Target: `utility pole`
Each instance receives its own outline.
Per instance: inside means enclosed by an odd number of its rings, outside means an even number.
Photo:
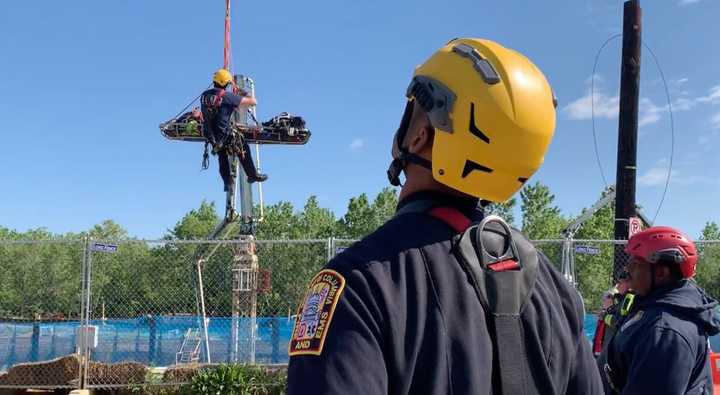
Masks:
[[[623,240],[628,238],[629,226],[629,218],[636,216],[636,207],[635,200],[636,196],[638,112],[639,104],[639,90],[641,63],[641,9],[639,0],[628,0],[624,4],[620,97],[616,184],[617,194],[615,205],[615,213],[614,236],[615,240]],[[614,258],[613,283],[617,282],[619,273],[621,273],[627,260],[622,246],[616,244]]]

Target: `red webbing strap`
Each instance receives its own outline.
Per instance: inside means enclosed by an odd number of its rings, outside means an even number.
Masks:
[[[458,233],[463,233],[473,222],[463,214],[463,213],[456,209],[451,207],[436,207],[431,209],[428,213],[432,216],[443,221],[444,222]],[[520,268],[519,262],[509,259],[490,264],[486,267],[492,271],[499,272],[510,270],[516,270]]]
[[[224,51],[224,69],[230,70],[231,55],[230,34],[230,0],[226,0],[225,26]]]
[[[597,322],[596,329],[593,341],[593,352],[595,356],[599,356],[602,351],[602,347],[605,334],[606,325],[603,319],[599,317]]]
[[[498,272],[510,270],[515,270],[520,267],[517,261],[510,259],[501,261],[490,264],[487,267],[493,271]]]
[[[452,228],[458,233],[462,233],[470,226],[472,222],[463,214],[458,210],[454,208],[450,207],[435,207],[430,210],[429,213],[432,216],[443,221]]]
[[[221,89],[215,97],[212,104],[214,108],[215,107],[220,107],[220,106],[222,103],[222,99],[226,93],[227,92],[223,89]]]

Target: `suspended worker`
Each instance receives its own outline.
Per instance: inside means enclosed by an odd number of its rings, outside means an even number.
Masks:
[[[288,394],[602,394],[602,383],[583,329],[584,311],[581,297],[540,251],[498,217],[482,217],[479,201],[502,202],[512,197],[540,166],[555,129],[555,100],[550,86],[539,69],[523,55],[486,39],[454,39],[416,69],[406,94],[408,101],[392,146],[392,162],[387,173],[391,184],[399,186],[401,173],[405,174],[396,215],[382,227],[335,257],[313,278],[299,308],[289,347]]]
[[[205,137],[213,146],[213,152],[217,154],[220,174],[226,191],[230,190],[233,186],[233,179],[232,156],[237,155],[250,183],[267,180],[267,175],[258,172],[253,161],[249,147],[243,136],[232,131],[231,118],[232,114],[241,107],[253,106],[257,104],[256,99],[248,94],[240,95],[227,91],[228,86],[232,84],[233,78],[230,72],[225,69],[219,69],[213,76],[213,87],[201,94],[201,108],[203,119],[203,133]]]
[[[636,294],[628,315],[619,325],[619,329],[610,341],[604,378],[611,389],[610,394],[634,395],[647,394],[711,394],[713,390],[709,361],[708,337],[720,333],[720,320],[717,316],[717,302],[705,294],[692,279],[695,274],[698,257],[694,243],[680,231],[669,227],[659,226],[649,228],[632,236],[625,250],[630,257],[627,267],[631,289]]]

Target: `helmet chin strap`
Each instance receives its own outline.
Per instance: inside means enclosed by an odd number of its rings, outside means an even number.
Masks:
[[[397,145],[399,153],[397,157],[394,157],[387,171],[387,176],[391,185],[396,186],[401,186],[400,175],[410,162],[432,171],[432,162],[415,154],[408,151],[403,145],[412,118],[414,102],[415,101],[411,100],[407,102],[400,125],[395,135],[395,144]]]

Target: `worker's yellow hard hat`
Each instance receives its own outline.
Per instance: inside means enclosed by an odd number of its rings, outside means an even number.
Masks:
[[[227,69],[221,68],[216,71],[213,76],[213,81],[214,83],[224,87],[228,84],[233,81],[233,78],[231,74]]]
[[[435,180],[456,190],[488,201],[499,202],[509,199],[538,169],[542,163],[555,129],[555,111],[556,101],[550,86],[542,72],[526,56],[488,40],[465,38],[453,40],[437,51],[424,63],[417,67],[407,93],[408,99],[424,108],[435,131],[431,163],[432,174]]]

